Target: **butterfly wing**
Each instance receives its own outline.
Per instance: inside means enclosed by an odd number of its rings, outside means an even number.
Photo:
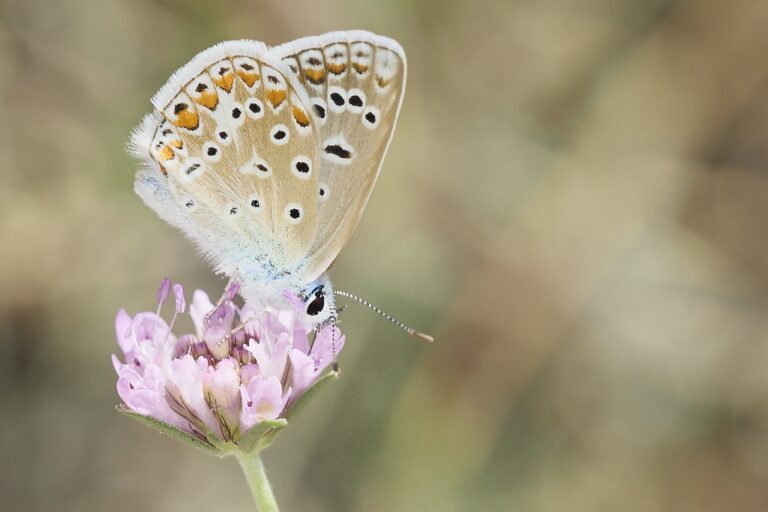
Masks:
[[[403,49],[394,40],[364,31],[331,32],[315,37],[308,37],[284,44],[273,49],[307,91],[320,142],[318,231],[302,274],[303,281],[312,281],[326,270],[349,240],[362,214],[373,188],[394,130],[403,96],[406,76],[406,61]]]
[[[236,270],[250,281],[277,280],[291,275],[304,263],[316,237],[318,214],[318,136],[312,122],[306,93],[287,68],[261,43],[253,41],[234,41],[219,44],[203,52],[174,74],[152,100],[155,109],[134,132],[131,142],[132,152],[145,161],[145,168],[136,175],[135,190],[164,220],[182,229],[198,244],[220,270],[229,274]]]

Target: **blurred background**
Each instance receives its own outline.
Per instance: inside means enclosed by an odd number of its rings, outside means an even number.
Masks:
[[[135,164],[123,150],[130,130],[150,108],[149,99],[174,70],[199,51],[223,39],[255,38],[271,44],[335,29],[365,28],[400,40],[409,56],[409,84],[398,129],[367,212],[332,273],[336,286],[360,294],[438,339],[434,346],[421,345],[354,304],[342,316],[348,344],[340,359],[342,378],[316,399],[265,457],[279,501],[285,511],[765,511],[768,507],[768,186],[768,1],[673,0],[353,1],[0,0],[0,492],[3,511],[248,511],[254,507],[235,460],[217,460],[169,440],[116,413],[113,314],[123,306],[133,313],[154,308],[155,289],[163,275],[217,295],[223,286],[180,234],[162,222],[131,192]]]

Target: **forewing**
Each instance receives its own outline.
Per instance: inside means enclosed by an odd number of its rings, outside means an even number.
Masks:
[[[311,281],[327,269],[350,238],[361,216],[373,188],[394,130],[403,96],[406,76],[406,59],[401,46],[391,39],[364,31],[332,32],[291,42],[273,49],[307,90],[320,141],[318,232],[311,249],[307,265],[302,271],[303,281]]]
[[[136,191],[162,218],[182,229],[200,245],[222,271],[232,273],[236,268],[256,278],[277,278],[293,273],[305,260],[316,238],[318,197],[318,136],[312,123],[304,89],[281,62],[273,57],[262,43],[251,41],[224,42],[201,53],[176,73],[152,100],[156,111],[147,117],[132,138],[133,151],[147,162],[146,168],[136,175]]]

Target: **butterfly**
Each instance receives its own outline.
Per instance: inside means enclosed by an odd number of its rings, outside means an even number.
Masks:
[[[356,29],[303,38],[271,48],[258,41],[244,40],[223,42],[201,52],[172,75],[152,99],[154,109],[133,132],[128,148],[144,164],[135,177],[134,190],[160,217],[189,236],[220,273],[237,277],[242,297],[266,307],[282,305],[286,289],[302,299],[315,327],[335,316],[332,286],[326,272],[352,235],[371,194],[392,137],[402,102],[406,80],[406,56],[401,46],[392,39]]]

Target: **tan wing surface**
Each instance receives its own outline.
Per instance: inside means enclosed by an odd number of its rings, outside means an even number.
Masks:
[[[311,281],[327,270],[352,235],[369,198],[393,133],[403,96],[406,76],[406,62],[404,52],[396,41],[364,31],[332,32],[298,40],[273,49],[306,89],[319,137],[319,216],[317,236],[310,250],[309,264],[301,271],[304,281]]]
[[[225,42],[203,52],[176,73],[152,100],[157,111],[147,117],[132,138],[134,151],[147,160],[147,168],[137,175],[137,190],[149,205],[157,210],[170,210],[171,202],[175,204],[176,210],[157,212],[186,231],[224,272],[232,273],[235,268],[258,277],[277,278],[291,273],[304,262],[316,238],[318,216],[319,160],[317,137],[304,90],[287,69],[262,43],[250,41]]]

